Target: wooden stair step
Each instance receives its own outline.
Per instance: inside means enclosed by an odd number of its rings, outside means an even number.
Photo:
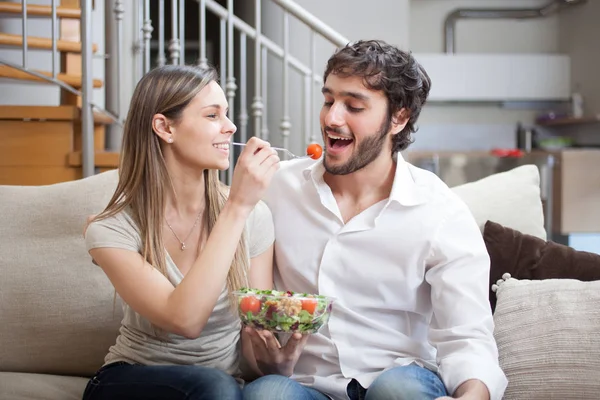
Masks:
[[[27,4],[27,16],[36,17],[52,17],[52,7],[49,5],[41,5]],[[60,6],[56,6],[57,18],[64,18],[79,19],[81,15],[81,10],[78,8]],[[20,3],[1,1],[0,4],[0,14],[22,14],[22,4]]]
[[[4,65],[0,65],[0,78],[5,78],[23,80],[51,83],[50,82],[38,77],[27,73],[16,68]],[[79,75],[58,73],[56,79],[69,85],[76,89],[80,89],[82,85],[81,75]],[[102,80],[98,79],[93,79],[93,88],[101,88],[103,84]],[[45,71],[35,70],[33,71],[51,78],[53,73]]]
[[[29,106],[7,105],[5,106],[0,106],[0,120],[29,120],[33,121],[37,120],[46,121],[77,121],[81,120],[81,108],[73,105],[47,106]],[[93,114],[94,124],[110,125],[114,122],[111,117],[103,113],[94,110]]]
[[[118,168],[119,162],[120,152],[101,151],[97,151],[94,155],[94,161],[95,167],[100,168]],[[74,151],[69,153],[68,160],[68,165],[71,167],[82,167],[82,155],[81,151]]]
[[[28,36],[27,41],[28,48],[52,50],[52,42],[51,38]],[[57,40],[57,51],[64,52],[81,53],[81,43],[67,40]],[[0,45],[11,46],[22,46],[23,42],[22,35],[4,33],[0,33]],[[96,53],[98,48],[97,44],[92,44],[92,51]]]

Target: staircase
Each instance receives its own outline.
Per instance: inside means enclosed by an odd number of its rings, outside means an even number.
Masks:
[[[27,0],[13,2],[0,1],[0,22],[6,19],[21,20],[22,32],[27,32],[27,25],[39,20],[52,21],[58,34],[29,36],[0,30],[0,48],[20,49],[23,55],[21,64],[0,56],[0,101],[4,82],[51,85],[60,88],[60,103],[55,105],[34,105],[18,104],[0,105],[0,184],[25,185],[41,185],[77,179],[118,166],[118,149],[110,151],[107,143],[120,143],[120,130],[128,101],[135,85],[142,75],[157,65],[189,63],[193,47],[194,63],[201,65],[209,63],[219,68],[221,84],[230,103],[230,116],[239,128],[233,140],[243,142],[255,135],[302,155],[308,143],[320,140],[317,123],[322,69],[315,66],[317,40],[323,40],[334,47],[344,46],[349,41],[291,0],[238,0],[234,11],[234,0],[104,0],[105,34],[101,45],[90,42],[93,0],[36,0],[46,4],[29,4]],[[309,57],[300,60],[290,53],[290,21],[293,17],[309,29],[310,39],[308,45]],[[53,53],[53,61],[47,69],[31,68],[27,58],[34,52]],[[99,79],[91,69],[91,59],[100,47],[106,54],[106,76]],[[282,21],[281,37],[269,37],[262,32],[273,11]],[[93,104],[93,88],[104,91],[107,104]],[[223,182],[230,183],[233,167],[220,175]],[[233,166],[238,155],[235,149],[231,154]],[[188,28],[193,26],[198,31],[191,35]],[[61,68],[54,68],[56,58]]]
[[[47,5],[27,4],[23,12],[23,2],[0,2],[0,21],[19,20],[27,32],[27,26],[44,21],[50,21],[56,34],[52,35],[52,29],[44,36],[37,36],[0,32],[0,49],[20,49],[23,55],[23,63],[17,64],[0,56],[0,93],[3,84],[17,82],[21,85],[51,85],[60,87],[60,99],[57,105],[31,105],[36,99],[27,99],[27,104],[19,104],[18,100],[9,105],[0,105],[0,184],[19,185],[43,185],[83,178],[81,155],[85,128],[82,92],[84,84],[82,69],[82,53],[84,49],[80,33],[82,11],[78,0],[63,0],[58,4],[49,0]],[[94,110],[90,123],[93,150],[101,152],[105,147],[105,127],[115,121],[111,117]],[[41,52],[52,54],[53,63],[45,70],[30,68],[32,56]],[[91,88],[102,88],[104,82],[100,79],[91,79]],[[91,44],[89,51],[97,53],[98,44]],[[119,164],[113,160],[111,167],[115,167]],[[58,63],[61,68],[53,68]],[[97,167],[107,168],[106,164]]]

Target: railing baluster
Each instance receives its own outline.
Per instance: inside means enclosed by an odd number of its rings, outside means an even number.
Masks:
[[[121,81],[123,74],[122,62],[123,36],[123,16],[125,11],[124,7],[123,0],[107,0],[105,4],[105,52],[109,56],[105,58],[105,102],[107,111],[117,117],[117,120],[121,121],[121,108],[120,104],[121,90]],[[122,136],[122,130],[120,124],[110,124],[106,126],[107,146],[110,149],[119,149]]]
[[[56,27],[57,17],[56,4],[56,0],[51,0],[51,6],[52,10],[51,11],[52,16],[51,17],[51,26],[52,56],[52,78],[56,78],[57,74],[56,67],[57,41],[56,34]]]
[[[226,44],[227,46],[226,37],[226,22],[224,19],[220,19],[220,66],[219,64],[220,78],[221,86],[225,92],[226,89]]]
[[[315,132],[313,128],[313,114],[315,111],[315,80],[316,58],[316,38],[315,31],[311,29],[310,34],[310,119],[308,143],[312,143],[316,142],[316,137]]]
[[[289,15],[287,11],[284,11],[283,16],[283,45],[284,49],[283,66],[283,97],[282,101],[283,107],[283,114],[280,126],[282,138],[282,147],[287,149],[289,146],[289,138],[291,126],[289,115],[289,63],[288,59],[289,55]],[[285,158],[288,158],[286,154]]]
[[[144,22],[144,0],[138,0],[137,14],[138,20],[138,24],[136,28],[138,29],[139,37],[135,47],[136,60],[138,65],[138,81],[144,74],[144,57],[143,53],[144,49],[144,34],[143,30]]]
[[[178,0],[172,0],[172,22],[171,37],[168,49],[169,49],[169,57],[171,61],[171,64],[176,65],[179,61],[180,52],[180,48],[178,36]]]
[[[247,102],[247,37],[245,33],[241,33],[240,36],[240,110],[239,114],[240,134],[240,141],[245,144],[247,140],[247,128],[249,116],[248,117]]]
[[[268,65],[268,49],[265,47],[263,47],[261,53],[262,71],[261,84],[262,98],[263,104],[267,103],[268,90],[267,87]],[[259,136],[264,140],[269,141],[269,131],[267,117],[268,109],[267,111],[266,106],[262,111],[262,128],[261,132]]]
[[[304,107],[303,111],[304,115],[304,140],[306,145],[311,142],[312,122],[312,111],[311,109],[312,105],[311,98],[313,93],[312,90],[312,73],[304,76]]]
[[[179,7],[179,24],[180,54],[180,64],[185,66],[185,0],[180,0]]]
[[[150,19],[150,0],[144,0],[144,23],[142,28],[144,41],[144,73],[149,72],[151,65],[151,61],[150,56],[151,52],[150,43],[153,29],[151,20]]]
[[[208,62],[206,55],[206,0],[199,0],[199,25],[200,23],[199,32],[199,47],[200,45],[199,51],[200,55],[198,63],[201,68],[207,68]]]
[[[123,0],[116,0],[114,10],[113,10],[116,22],[116,65],[117,71],[115,79],[116,83],[115,104],[114,109],[109,111],[114,113],[120,120],[121,112],[120,102],[121,90],[121,78],[123,74],[122,62],[123,56],[123,48],[122,44],[123,36],[123,18],[125,11],[123,3]]]
[[[226,38],[227,28],[225,19],[221,18],[220,21],[220,63],[219,62],[220,80],[221,86],[224,91],[226,91],[226,50],[227,52],[226,44],[227,46]],[[231,183],[228,179],[229,175],[228,171],[220,171],[220,180],[226,183]],[[230,164],[229,170],[230,169],[234,168],[234,164]],[[230,147],[230,161],[232,151]]]
[[[93,117],[92,108],[93,95],[92,74],[92,54],[91,50],[92,36],[92,0],[81,0],[81,22],[80,27],[81,33],[82,85],[81,91],[82,99],[81,117],[82,119],[82,142],[82,173],[84,178],[95,174],[94,147]]]
[[[237,87],[234,72],[234,25],[233,21],[234,11],[234,0],[227,0],[228,15],[227,22],[227,68],[228,76],[226,86],[226,94],[228,99],[229,109],[229,118],[233,121],[235,121],[235,98]],[[228,183],[231,183],[233,175],[233,168],[230,168],[227,170],[228,176]],[[234,151],[229,151],[230,158],[230,162],[233,167],[234,160]]]
[[[261,125],[263,114],[263,104],[261,96],[261,88],[262,90],[261,81],[261,44],[262,38],[261,31],[261,0],[255,0],[255,51],[254,92],[254,99],[251,107],[254,120],[254,124],[253,135],[260,137],[261,129]]]
[[[24,70],[28,67],[28,55],[27,51],[28,47],[27,32],[27,0],[22,0],[22,56],[22,60]]]
[[[158,18],[159,20],[157,24],[158,26],[158,51],[157,62],[158,66],[163,66],[166,64],[165,47],[165,0],[159,0],[159,11]]]

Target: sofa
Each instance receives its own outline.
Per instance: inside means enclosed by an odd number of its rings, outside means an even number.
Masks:
[[[121,306],[109,281],[98,267],[93,265],[83,243],[82,229],[87,216],[102,210],[116,187],[118,171],[112,170],[83,179],[46,186],[0,186],[0,399],[20,400],[31,399],[63,400],[80,399],[88,378],[101,366],[108,348],[115,340],[122,315]],[[494,308],[501,364],[510,379],[505,399],[579,399],[600,397],[600,306],[600,287],[595,282],[600,276],[593,270],[600,256],[581,252],[562,246],[560,250],[571,267],[584,258],[585,272],[570,267],[545,277],[538,265],[545,247],[555,245],[546,241],[540,192],[538,168],[526,165],[453,188],[470,208],[482,231],[492,262],[490,282],[490,306]],[[525,241],[533,250],[525,251]],[[528,255],[525,261],[520,260],[521,254]]]

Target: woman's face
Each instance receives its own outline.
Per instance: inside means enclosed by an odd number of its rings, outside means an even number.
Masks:
[[[212,81],[197,94],[183,111],[180,120],[170,126],[173,142],[168,145],[177,161],[190,167],[201,169],[216,169],[223,170],[229,168],[229,155],[231,138],[237,128],[228,117],[228,104],[224,92],[217,82]]]

